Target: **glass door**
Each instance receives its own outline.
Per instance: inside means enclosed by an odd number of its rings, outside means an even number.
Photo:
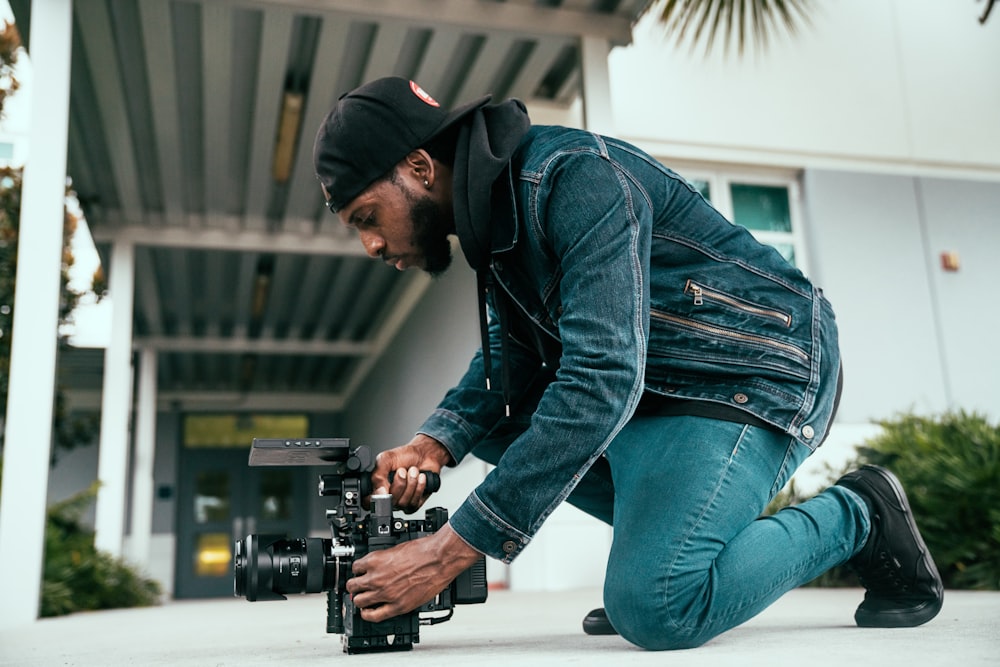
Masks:
[[[233,594],[233,543],[253,532],[305,537],[309,524],[309,497],[308,468],[247,467],[248,449],[198,449],[184,451],[181,458],[179,486],[175,597],[182,598],[227,596]]]

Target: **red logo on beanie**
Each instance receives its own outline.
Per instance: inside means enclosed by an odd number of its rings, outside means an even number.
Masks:
[[[439,103],[418,85],[411,80],[409,84],[412,91],[417,97],[427,104],[434,107],[440,107]]]

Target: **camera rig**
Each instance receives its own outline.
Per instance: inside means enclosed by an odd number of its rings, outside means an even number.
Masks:
[[[341,634],[345,653],[410,650],[419,640],[419,626],[439,623],[451,619],[454,605],[486,602],[487,593],[485,557],[481,558],[430,601],[414,611],[377,623],[364,620],[346,590],[346,582],[352,575],[353,561],[371,552],[429,535],[447,523],[448,511],[440,506],[427,510],[423,519],[402,518],[393,515],[391,495],[372,494],[371,474],[375,464],[374,456],[365,445],[352,448],[347,438],[292,439],[253,439],[249,460],[249,466],[330,466],[319,475],[318,494],[331,499],[333,507],[325,511],[332,538],[288,538],[282,535],[250,535],[234,544],[234,595],[251,601],[284,600],[289,593],[327,593],[327,632]],[[426,472],[428,492],[441,488],[438,474]],[[362,500],[371,495],[370,510],[365,510]]]

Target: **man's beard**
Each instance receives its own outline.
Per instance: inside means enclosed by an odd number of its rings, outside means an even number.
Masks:
[[[423,256],[425,265],[423,270],[435,277],[443,273],[450,265],[452,261],[451,244],[448,237],[447,216],[441,206],[428,196],[411,198],[410,218],[413,228],[413,245]]]

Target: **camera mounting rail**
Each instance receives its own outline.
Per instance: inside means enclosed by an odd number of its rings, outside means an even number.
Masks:
[[[450,620],[454,605],[486,602],[487,592],[485,560],[483,556],[435,597],[414,611],[377,623],[365,621],[346,590],[354,561],[372,552],[431,535],[448,522],[448,511],[438,506],[427,510],[423,519],[394,517],[391,494],[372,494],[371,473],[375,466],[375,458],[366,446],[351,447],[349,438],[311,438],[295,439],[255,438],[249,456],[249,466],[325,466],[319,477],[318,493],[334,505],[325,511],[331,532],[331,538],[289,538],[279,535],[250,535],[234,544],[234,595],[252,600],[284,600],[286,593],[327,593],[327,632],[341,634],[345,653],[359,653],[408,650],[420,640],[418,627]],[[440,489],[440,476],[426,470],[428,493]],[[371,497],[370,510],[363,508],[362,499]]]

